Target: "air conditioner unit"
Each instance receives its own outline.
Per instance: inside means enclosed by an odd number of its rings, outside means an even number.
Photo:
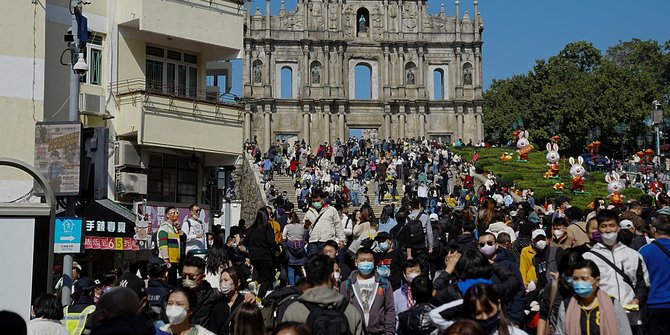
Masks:
[[[126,167],[145,168],[143,161],[141,156],[139,147],[134,143],[130,141],[121,140],[116,142],[115,147],[116,147],[115,154],[115,167]]]
[[[81,93],[80,96],[80,112],[94,114],[99,114],[101,115],[105,113],[105,109],[104,96],[91,94],[87,93]]]
[[[144,174],[122,172],[117,175],[116,183],[117,181],[117,193],[123,193],[147,194],[147,176],[148,175]]]

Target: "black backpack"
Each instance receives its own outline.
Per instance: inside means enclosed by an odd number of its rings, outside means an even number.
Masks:
[[[314,303],[303,302],[304,306],[310,311],[305,324],[310,328],[313,335],[347,335],[351,334],[348,320],[345,314],[345,311],[350,302],[345,298],[338,309],[331,305],[324,307]]]
[[[407,226],[405,230],[407,235],[406,244],[407,247],[415,247],[420,245],[425,244],[425,239],[426,239],[423,225],[420,219],[420,215],[415,218],[416,219],[411,219],[407,222],[406,226]]]
[[[300,294],[296,293],[292,293],[280,299],[269,299],[263,302],[263,307],[261,310],[263,317],[265,326],[268,331],[272,331],[279,324],[280,324],[287,307],[292,303],[298,300]]]

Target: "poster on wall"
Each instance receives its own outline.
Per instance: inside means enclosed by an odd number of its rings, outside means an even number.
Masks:
[[[37,122],[35,129],[35,160],[34,165],[37,170],[44,175],[56,196],[75,196],[80,194],[80,177],[82,125],[78,122]],[[36,185],[36,190],[41,188]],[[38,196],[44,195],[42,194],[35,194]]]
[[[166,220],[166,210],[167,206],[161,206],[145,205],[145,212],[148,217],[149,224],[151,231],[158,231],[160,224]],[[205,232],[210,232],[209,225],[210,213],[209,209],[202,208],[202,210],[200,213],[199,220],[204,223]],[[177,207],[179,214],[179,221],[181,225],[189,215],[189,207]]]

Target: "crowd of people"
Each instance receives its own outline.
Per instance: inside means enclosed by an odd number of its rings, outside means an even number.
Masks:
[[[506,334],[670,334],[670,197],[661,192],[656,198],[646,195],[615,207],[598,198],[587,208],[572,206],[564,195],[537,207],[530,191],[520,202],[491,175],[475,194],[472,169],[477,161],[465,162],[439,142],[423,140],[355,141],[319,146],[315,153],[301,142],[290,148],[280,143],[256,159],[262,166],[266,184],[272,184],[273,173],[290,174],[302,192],[294,198],[278,193],[267,206],[258,209],[253,222],[248,227],[243,220],[228,233],[217,230],[208,235],[194,234],[208,251],[203,257],[186,250],[188,233],[197,223],[197,205],[191,207],[192,216],[182,221],[173,210],[157,235],[156,255],[148,262],[144,279],[133,273],[117,273],[98,281],[82,275],[80,267],[75,270],[73,303],[63,309],[55,295],[40,296],[33,304],[34,319],[27,323],[28,334],[165,334]],[[404,186],[399,201],[368,185],[391,184],[395,181]],[[345,194],[352,182],[369,188],[370,199],[363,194],[360,204]],[[289,164],[275,170],[273,163],[287,158]],[[385,205],[379,214],[373,210],[374,200]],[[437,193],[424,193],[422,187]]]

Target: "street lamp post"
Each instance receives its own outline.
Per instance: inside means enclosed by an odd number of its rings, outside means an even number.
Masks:
[[[654,122],[654,127],[656,138],[656,152],[659,158],[661,154],[660,149],[660,125],[663,121],[662,114],[663,116],[663,112],[660,108],[661,104],[658,100],[654,100],[653,102],[654,106],[654,110],[652,113],[652,118]]]

